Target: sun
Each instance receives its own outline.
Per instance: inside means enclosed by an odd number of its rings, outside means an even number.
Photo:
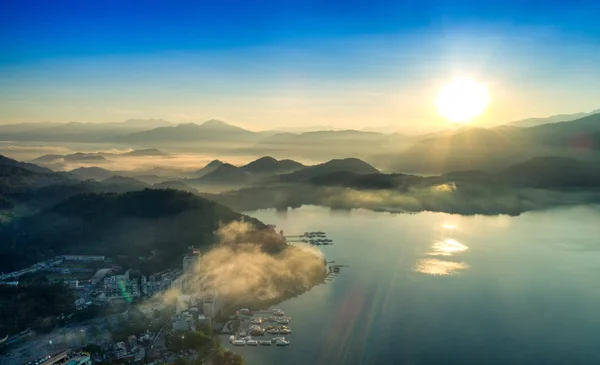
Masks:
[[[458,123],[465,123],[482,114],[489,103],[490,99],[487,88],[482,83],[470,78],[463,77],[461,78],[455,78],[441,88],[436,99],[435,103],[439,113],[450,121]]]

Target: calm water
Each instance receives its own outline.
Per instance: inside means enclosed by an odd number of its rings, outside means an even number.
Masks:
[[[328,260],[348,265],[337,278],[279,306],[291,317],[291,346],[284,348],[236,347],[249,364],[579,364],[600,364],[600,207],[580,207],[525,214],[519,217],[468,217],[435,213],[400,215],[362,211],[341,213],[318,207],[305,207],[282,214],[267,210],[249,213],[265,222],[275,224],[289,235],[311,230],[323,230],[336,242],[334,246],[321,248]]]

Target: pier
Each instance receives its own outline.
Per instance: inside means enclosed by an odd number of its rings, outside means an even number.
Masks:
[[[333,245],[333,240],[328,238],[327,237],[325,232],[317,231],[307,232],[299,235],[286,235],[284,236],[288,242],[300,242],[318,246],[323,245]]]

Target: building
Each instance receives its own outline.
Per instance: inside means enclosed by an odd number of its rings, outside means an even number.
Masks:
[[[86,262],[97,261],[105,261],[105,256],[89,255],[63,255],[58,257],[60,258],[67,261],[82,261]]]
[[[141,292],[138,279],[130,277],[130,271],[128,270],[122,275],[115,275],[104,278],[104,293],[109,300],[116,299],[124,299],[129,301],[135,299],[141,298]]]
[[[137,346],[137,337],[135,335],[131,335],[128,337],[128,341],[130,348],[133,348]]]
[[[39,365],[91,365],[92,362],[88,353],[82,352],[75,352],[68,350],[66,350],[54,356]]]
[[[124,342],[119,342],[114,345],[114,355],[118,358],[116,359],[120,359],[127,356],[128,354],[128,352],[126,346]]]
[[[175,332],[186,332],[190,330],[190,324],[189,322],[184,316],[180,315],[176,315],[172,317],[172,331]]]
[[[210,296],[209,296],[204,299],[203,304],[203,315],[208,318],[210,319],[214,318],[216,314],[215,311],[215,302],[214,297]]]
[[[92,285],[95,285],[99,283],[109,274],[112,269],[108,268],[98,270],[91,278],[90,281]]]
[[[183,270],[184,274],[189,273],[201,256],[199,249],[197,249],[192,246],[190,248],[190,252],[183,257]]]

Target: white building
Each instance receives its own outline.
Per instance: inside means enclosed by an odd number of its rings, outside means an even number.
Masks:
[[[200,251],[192,246],[190,249],[190,252],[183,257],[183,270],[184,274],[189,273],[201,256]]]
[[[208,318],[210,319],[214,318],[216,314],[215,311],[215,302],[214,297],[210,296],[211,297],[206,297],[203,302],[203,315]]]
[[[137,279],[130,278],[130,271],[128,270],[125,274],[121,275],[115,275],[104,278],[104,292],[107,298],[112,299],[117,299],[121,298],[126,299],[135,299],[140,298],[141,294],[140,286]]]

